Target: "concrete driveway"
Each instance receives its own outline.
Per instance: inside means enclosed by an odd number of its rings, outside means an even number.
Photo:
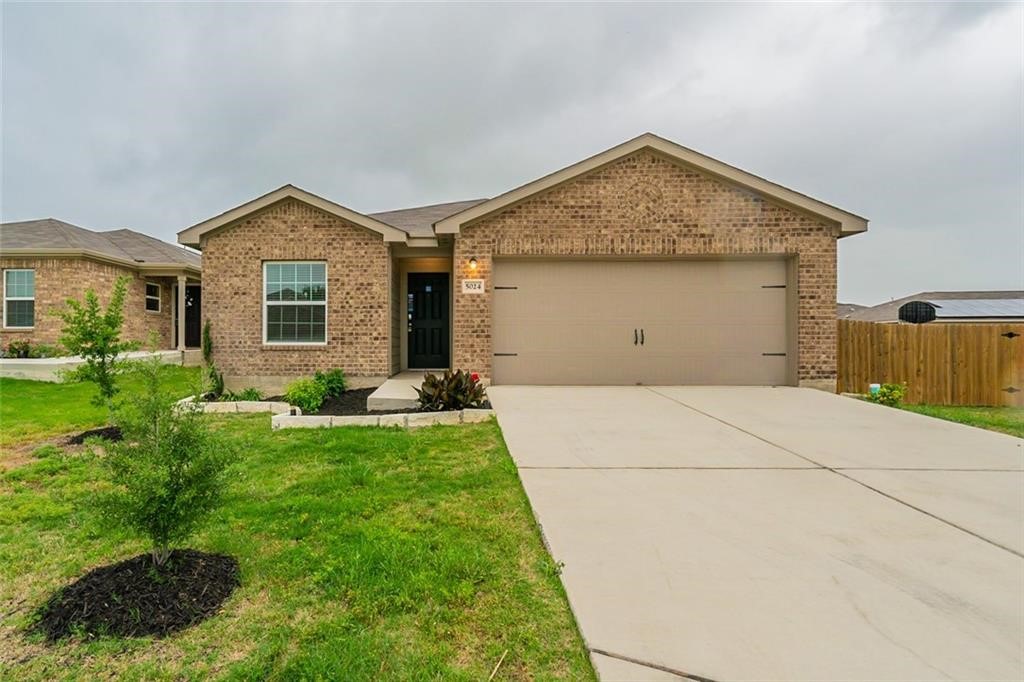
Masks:
[[[726,387],[498,387],[489,389],[506,440],[554,558],[564,564],[562,576],[574,613],[603,680],[1020,680],[1024,678],[1024,458],[1022,440],[807,389]]]

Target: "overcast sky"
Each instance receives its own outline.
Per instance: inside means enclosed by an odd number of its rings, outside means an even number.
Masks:
[[[840,300],[871,304],[923,290],[1024,288],[1024,12],[1021,5],[940,4],[524,5],[2,4],[2,220],[54,217],[96,230],[130,227],[173,242],[179,230],[289,182],[364,212],[496,195],[647,130],[870,219],[869,233],[840,241]]]

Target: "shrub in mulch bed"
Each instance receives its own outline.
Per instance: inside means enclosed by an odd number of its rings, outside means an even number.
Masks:
[[[304,412],[303,414],[313,416],[319,415],[342,416],[398,414],[417,413],[423,411],[419,408],[396,409],[368,411],[366,407],[368,398],[377,388],[367,388],[346,390],[339,395],[326,397],[318,410],[314,412]],[[272,401],[284,401],[284,396],[275,396],[266,399]],[[490,403],[485,401],[485,407],[490,409]]]
[[[98,428],[85,431],[68,438],[67,443],[71,445],[80,445],[84,443],[87,438],[94,437],[113,442],[121,441],[123,437],[120,427],[114,426],[108,426],[106,427]]]
[[[239,565],[233,557],[190,550],[174,550],[164,567],[155,568],[151,555],[145,554],[114,564],[94,569],[53,595],[37,612],[37,620],[30,628],[52,642],[71,635],[84,636],[113,635],[126,637],[163,636],[189,627],[213,615],[239,584]]]

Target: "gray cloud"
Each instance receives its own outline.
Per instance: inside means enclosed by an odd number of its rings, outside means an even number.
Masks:
[[[1024,11],[1019,4],[677,5],[525,5],[3,4],[2,219],[54,216],[98,230],[129,226],[172,241],[176,231],[289,181],[364,212],[496,194],[648,130],[872,219],[870,233],[840,242],[840,298],[868,303],[924,289],[1024,288],[1024,66]]]

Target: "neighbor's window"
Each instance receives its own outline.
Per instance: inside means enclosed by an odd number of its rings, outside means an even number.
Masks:
[[[160,284],[147,282],[145,285],[145,310],[152,312],[160,312],[161,308],[161,288]]]
[[[326,262],[266,262],[264,268],[264,342],[272,344],[326,344],[326,303],[327,295]]]
[[[4,326],[10,328],[30,328],[34,326],[34,270],[28,269],[10,269],[4,271],[4,295],[3,306]]]

